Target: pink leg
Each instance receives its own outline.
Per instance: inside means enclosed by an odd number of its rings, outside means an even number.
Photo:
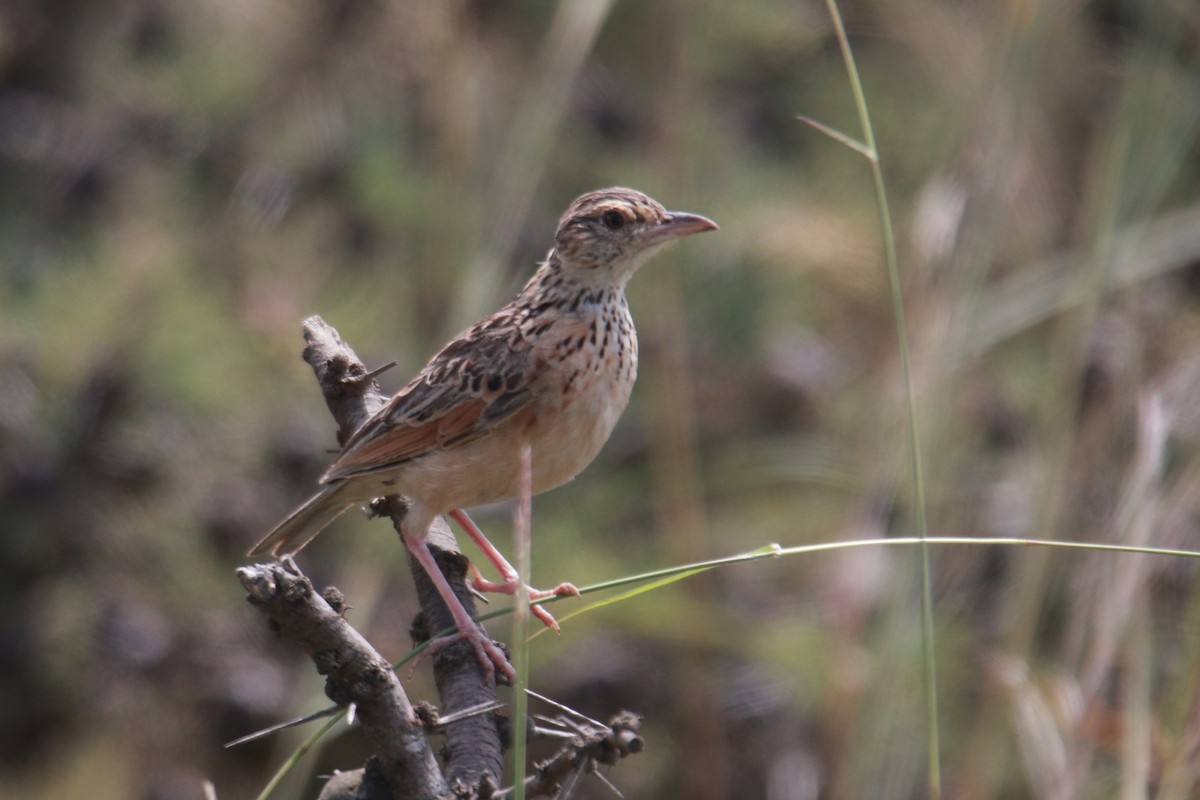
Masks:
[[[511,683],[515,685],[515,672],[501,649],[480,629],[465,608],[442,573],[424,541],[402,532],[401,536],[407,548],[426,571],[452,615],[459,632],[443,640],[464,639],[471,645],[488,678],[492,677],[496,668],[508,677]]]
[[[501,575],[503,582],[497,583],[486,580],[475,566],[471,564],[472,584],[480,592],[492,592],[513,595],[520,585],[519,574],[462,509],[456,509],[449,512],[449,516],[457,522],[483,552]],[[531,601],[556,596],[579,596],[579,591],[573,584],[564,582],[551,590],[539,590],[527,587]],[[542,605],[532,605],[529,610],[547,626],[558,632],[559,627],[553,616]]]

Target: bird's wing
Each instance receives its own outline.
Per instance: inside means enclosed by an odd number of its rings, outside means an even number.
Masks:
[[[515,324],[508,324],[499,314],[466,331],[440,351],[416,377],[355,432],[321,479],[326,482],[394,468],[428,453],[470,442],[525,410],[531,412],[535,393],[533,383],[538,358]]]

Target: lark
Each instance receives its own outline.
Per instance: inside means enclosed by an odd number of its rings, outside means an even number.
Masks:
[[[624,289],[632,276],[664,244],[718,227],[701,215],[669,211],[646,194],[627,188],[609,188],[584,194],[571,203],[557,225],[554,248],[513,301],[454,338],[398,393],[354,433],[320,480],[323,488],[293,512],[250,551],[250,555],[292,556],[345,510],[385,495],[404,495],[411,503],[399,529],[406,547],[427,572],[452,613],[461,639],[468,640],[489,679],[497,668],[512,680],[513,671],[502,651],[472,620],[437,566],[424,540],[436,516],[447,514],[460,524],[501,574],[501,583],[489,582],[473,567],[474,585],[481,590],[514,593],[520,585],[517,573],[464,513],[465,508],[512,499],[519,496],[521,452],[529,447],[534,495],[568,483],[596,457],[626,407],[637,374],[638,344]],[[549,591],[529,590],[533,599],[578,592],[566,582]],[[558,628],[547,610],[533,606],[543,623]]]

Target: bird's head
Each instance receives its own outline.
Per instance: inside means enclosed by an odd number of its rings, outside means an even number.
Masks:
[[[556,235],[556,250],[564,268],[574,273],[579,279],[612,281],[621,286],[659,247],[682,237],[719,228],[714,222],[700,215],[666,210],[661,204],[644,194],[632,189],[615,187],[586,193],[572,202],[560,220]]]

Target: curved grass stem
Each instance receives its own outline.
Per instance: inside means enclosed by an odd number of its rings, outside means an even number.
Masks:
[[[656,570],[580,587],[579,592],[583,595],[626,587],[634,587],[612,598],[593,603],[559,619],[565,621],[571,618],[715,568],[769,558],[812,554],[867,547],[917,546],[921,548],[952,545],[1042,547],[1076,550],[1192,558],[1200,558],[1200,551],[1139,546],[1010,537],[1002,538],[983,538],[960,536],[925,536],[921,537],[896,537],[838,541],[788,547],[772,544],[736,555]],[[329,709],[329,716],[325,723],[293,752],[258,796],[258,800],[265,800],[300,759],[345,717],[346,709]],[[397,669],[412,661],[426,649],[427,643],[415,648],[392,666]],[[481,621],[513,613],[513,608],[502,608],[480,616]],[[533,603],[551,603],[568,599],[560,596],[553,596]],[[452,628],[436,633],[434,638],[453,633]],[[540,634],[539,629],[530,639]]]
[[[853,94],[862,130],[862,142],[808,119],[804,120],[864,156],[871,168],[880,222],[882,239],[887,267],[905,395],[906,417],[912,481],[912,499],[915,529],[923,541],[928,535],[924,479],[912,375],[910,364],[910,351],[894,234],[885,184],[865,94],[836,0],[826,0]],[[928,776],[931,798],[941,798],[940,757],[940,737],[938,719],[938,703],[931,582],[931,566],[928,546],[922,542],[920,549],[921,569],[921,614],[922,646],[928,727]]]

